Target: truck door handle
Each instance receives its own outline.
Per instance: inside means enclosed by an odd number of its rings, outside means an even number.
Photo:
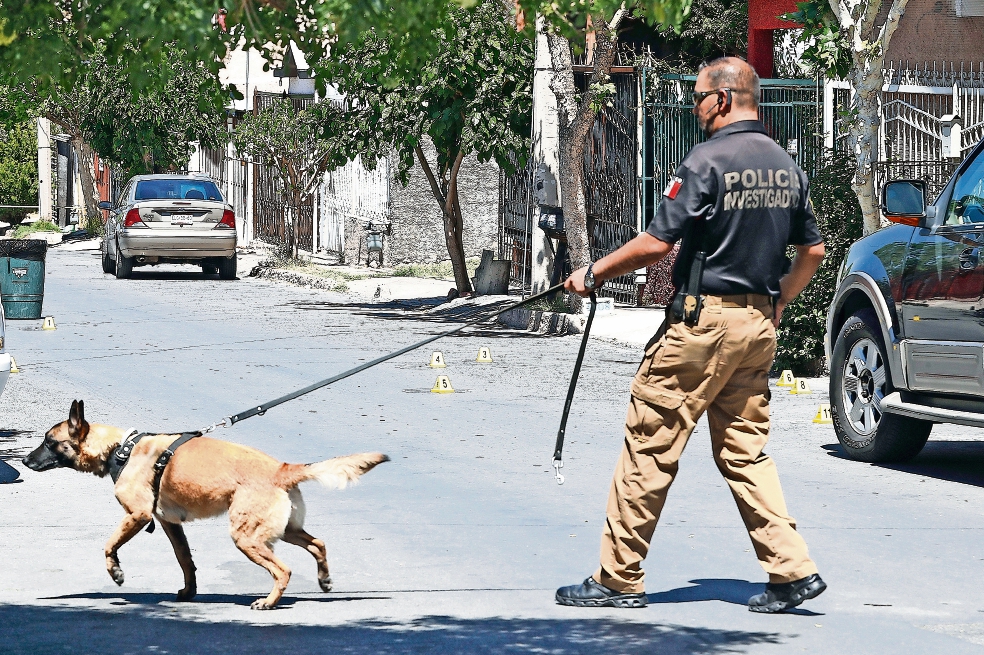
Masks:
[[[974,270],[978,266],[980,258],[980,248],[968,248],[959,255],[959,265],[961,272],[968,272]]]

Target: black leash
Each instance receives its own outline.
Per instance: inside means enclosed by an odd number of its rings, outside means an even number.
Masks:
[[[265,403],[228,417],[219,422],[202,429],[202,434],[207,433],[219,427],[229,427],[241,421],[264,413],[274,407],[351,376],[445,337],[449,336],[476,324],[498,316],[506,312],[534,302],[562,289],[564,285],[561,283],[533,296],[495,312],[470,321],[462,325],[373,360]],[[592,304],[592,316],[594,307]]]
[[[588,317],[584,328],[582,340],[571,379],[557,436],[553,457],[556,479],[559,485],[563,485],[565,478],[559,471],[563,467],[562,456],[566,430],[566,426],[586,348],[589,333],[597,307],[596,295],[592,292],[590,296],[591,304]]]

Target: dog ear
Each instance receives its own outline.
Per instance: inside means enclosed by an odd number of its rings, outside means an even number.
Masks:
[[[85,420],[84,415],[84,404],[82,400],[73,401],[70,411],[68,422],[69,435],[77,440],[84,438],[88,425]]]

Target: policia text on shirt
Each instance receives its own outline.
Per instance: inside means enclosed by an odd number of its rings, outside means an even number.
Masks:
[[[749,599],[750,611],[778,613],[819,595],[826,587],[785,504],[775,464],[764,451],[769,435],[769,374],[775,352],[775,335],[784,307],[806,287],[823,258],[824,247],[815,222],[806,175],[768,135],[758,118],[759,82],[753,70],[741,59],[718,59],[701,70],[695,86],[693,111],[709,139],[691,150],[667,185],[655,217],[645,232],[615,252],[573,273],[564,285],[568,291],[586,295],[607,280],[658,261],[682,238],[673,278],[677,294],[663,330],[652,338],[632,385],[623,446],[609,494],[599,569],[582,583],[558,589],[556,600],[570,606],[645,607],[644,572],[641,568],[684,447],[700,416],[707,413],[715,461],[731,490],[760,563],[770,577],[764,593]],[[791,244],[798,253],[788,269],[785,250]]]
[[[740,173],[733,171],[724,173],[725,190],[724,207],[725,211],[748,208],[752,209],[760,207],[785,209],[801,203],[799,181],[799,177],[794,169],[768,169],[764,172],[760,169],[756,170],[746,169]],[[738,184],[738,189],[732,190]]]

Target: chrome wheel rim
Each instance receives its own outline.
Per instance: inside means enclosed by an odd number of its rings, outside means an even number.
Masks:
[[[853,347],[845,363],[842,379],[843,406],[847,415],[846,418],[855,432],[863,436],[868,436],[874,433],[882,417],[882,401],[887,392],[887,379],[884,359],[878,346],[873,340],[865,338],[857,342]]]

